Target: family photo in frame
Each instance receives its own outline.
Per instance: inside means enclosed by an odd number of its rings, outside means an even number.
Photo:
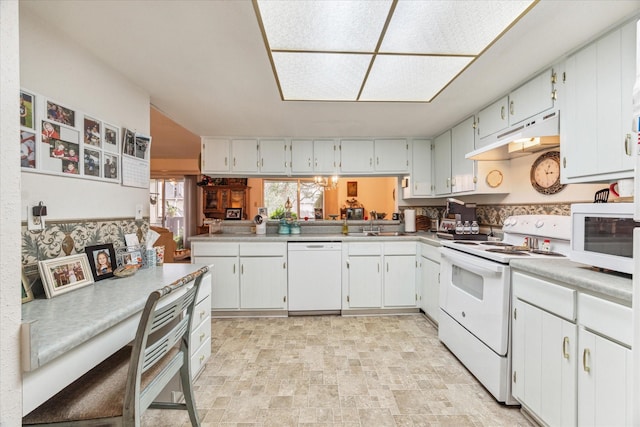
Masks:
[[[242,219],[242,208],[226,208],[225,215],[225,219],[230,220],[238,220]]]
[[[114,276],[113,272],[116,267],[116,258],[113,244],[109,243],[105,244],[84,247],[88,259],[95,282]]]
[[[69,256],[40,261],[38,265],[45,292],[47,298],[52,298],[64,293],[78,289],[93,283],[94,282],[88,259],[86,254],[78,254]]]

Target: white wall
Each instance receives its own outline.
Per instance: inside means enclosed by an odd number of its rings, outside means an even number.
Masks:
[[[19,116],[17,106],[19,94],[18,5],[18,1],[0,1],[0,70],[0,146],[0,284],[0,361],[0,426],[16,426],[21,424],[21,378],[19,341],[20,309],[20,249],[16,242],[20,242],[20,186],[19,145],[16,138],[19,133]]]
[[[124,79],[120,74],[107,67],[75,42],[23,9],[20,18],[20,66],[21,87],[43,95],[69,108],[78,110],[117,126],[133,129],[144,134],[150,134],[150,97],[143,90]],[[116,184],[83,179],[22,172],[22,220],[26,220],[27,206],[43,201],[48,209],[48,220],[134,217],[136,204],[143,204],[143,215],[149,216],[148,190],[123,186]]]

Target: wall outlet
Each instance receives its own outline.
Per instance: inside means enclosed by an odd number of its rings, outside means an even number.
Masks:
[[[142,218],[142,204],[136,204],[135,209],[135,219],[137,220],[141,220]]]
[[[27,227],[29,231],[34,231],[43,230],[45,226],[45,217],[41,216],[39,217],[33,215],[33,205],[27,205]]]

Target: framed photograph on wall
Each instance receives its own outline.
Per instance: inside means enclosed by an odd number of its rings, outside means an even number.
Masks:
[[[116,180],[119,179],[119,156],[114,154],[115,155],[104,153],[103,178],[114,179]]]
[[[102,138],[101,129],[101,122],[88,116],[84,116],[84,144],[96,147],[101,147],[101,136]]]
[[[103,150],[115,153],[119,153],[119,147],[118,128],[112,125],[103,122],[103,132],[104,130],[103,139]]]
[[[46,298],[52,298],[64,293],[78,289],[93,283],[94,282],[89,263],[86,254],[79,254],[64,257],[56,258],[39,262],[39,268],[45,291]]]
[[[85,252],[88,258],[94,280],[99,281],[114,276],[113,271],[116,267],[116,258],[113,243],[90,246],[85,247]]]
[[[21,168],[29,168],[36,169],[36,134],[32,132],[21,130],[20,134],[21,138],[20,144],[21,158]]]
[[[27,92],[20,90],[20,126],[35,130],[35,114],[34,114],[35,96]]]
[[[348,181],[347,184],[347,197],[357,197],[357,181]]]
[[[100,177],[101,161],[101,151],[97,150],[85,148],[84,151],[84,175],[91,176]]]
[[[68,108],[62,106],[51,101],[47,100],[46,106],[47,110],[47,119],[59,123],[72,127],[75,127],[75,111]]]
[[[240,220],[242,217],[242,208],[226,208],[225,215],[225,219],[230,220]]]

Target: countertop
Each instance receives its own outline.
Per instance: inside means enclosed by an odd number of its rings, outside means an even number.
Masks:
[[[313,233],[291,234],[272,234],[258,235],[251,233],[238,233],[203,235],[197,235],[189,238],[189,242],[305,242],[338,241],[342,242],[361,241],[416,241],[426,243],[435,246],[440,246],[441,239],[438,238],[434,232],[426,232],[421,231],[413,233],[407,233],[395,236],[365,236],[360,233],[352,233],[345,235],[338,233]]]
[[[142,310],[150,293],[163,286],[168,285],[206,266],[202,264],[177,263],[147,268],[139,271],[133,276],[126,278],[110,278],[58,296],[51,299],[36,299],[22,305],[22,323],[30,323],[30,366],[24,366],[25,370],[38,368],[85,342]]]
[[[544,278],[567,284],[581,291],[607,298],[626,305],[631,306],[632,296],[632,279],[628,276],[615,273],[598,271],[589,266],[566,259],[515,259],[510,262],[511,268],[525,272],[532,273]]]

